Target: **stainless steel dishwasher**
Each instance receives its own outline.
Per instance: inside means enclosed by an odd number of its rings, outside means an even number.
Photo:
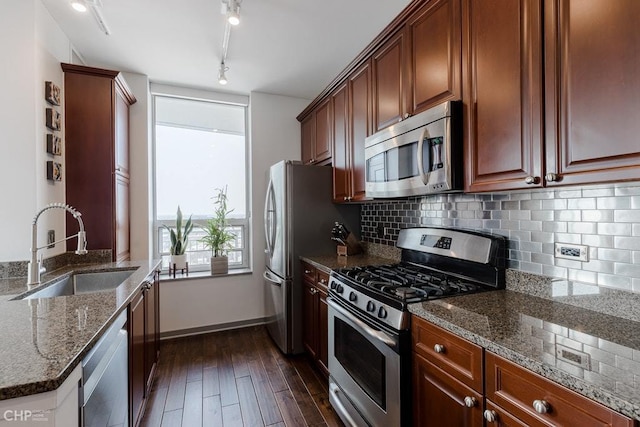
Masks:
[[[80,404],[81,426],[90,427],[99,426],[103,427],[112,426],[128,426],[129,422],[128,391],[128,349],[126,323],[128,311],[124,310],[118,317],[83,360],[82,365],[83,376],[80,391]]]

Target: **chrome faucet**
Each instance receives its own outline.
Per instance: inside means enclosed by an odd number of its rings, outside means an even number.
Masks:
[[[42,264],[42,257],[38,261],[37,256],[38,250],[45,248],[70,239],[77,236],[77,250],[74,252],[79,255],[83,255],[87,253],[86,245],[87,247],[86,235],[83,222],[81,218],[81,213],[69,205],[61,203],[53,203],[46,206],[37,213],[34,218],[32,224],[32,236],[31,259],[28,265],[28,280],[27,285],[35,285],[40,283],[40,274],[46,271]],[[80,229],[78,233],[60,240],[41,247],[37,247],[37,222],[41,214],[46,211],[54,208],[63,209],[70,213],[78,221]]]

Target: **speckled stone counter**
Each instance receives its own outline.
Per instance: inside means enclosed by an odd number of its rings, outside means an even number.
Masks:
[[[26,300],[11,300],[18,295],[36,290],[27,287],[25,278],[0,279],[0,359],[0,400],[8,399],[53,390],[59,387],[118,315],[126,307],[148,275],[158,268],[160,260],[139,262],[128,262],[69,266],[43,276],[43,286],[53,278],[79,271],[88,272],[107,271],[117,269],[133,270],[132,275],[114,290],[78,295]]]
[[[309,263],[318,269],[330,274],[331,270],[341,268],[362,266],[371,265],[380,265],[394,263],[394,259],[382,258],[377,256],[361,254],[348,256],[329,255],[325,256],[301,256],[300,259]]]
[[[611,301],[598,293],[566,295],[561,285],[560,292],[556,298],[551,291],[545,294],[545,298],[508,290],[495,291],[418,303],[409,306],[411,313],[423,318],[522,366],[621,413],[640,421],[640,323],[593,310]],[[556,350],[563,346],[589,355],[589,366],[584,368],[556,357]],[[640,313],[640,305],[633,306],[634,296],[628,293],[626,308]],[[624,299],[617,295],[615,299]]]

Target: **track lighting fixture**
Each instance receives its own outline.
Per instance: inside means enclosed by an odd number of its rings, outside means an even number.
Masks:
[[[87,8],[83,0],[72,0],[71,3],[70,2],[72,8],[77,11],[83,13],[87,11]]]
[[[240,5],[239,7],[240,1],[238,0],[223,0],[223,7],[226,6],[226,10],[225,11],[228,23],[234,26],[239,25],[240,21],[240,17],[239,13]]]
[[[218,83],[222,85],[227,85],[228,81],[226,77],[225,72],[229,70],[229,68],[225,66],[225,62],[221,62],[219,70],[218,79]]]

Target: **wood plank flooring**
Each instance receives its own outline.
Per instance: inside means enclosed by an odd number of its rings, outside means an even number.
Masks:
[[[161,356],[141,427],[268,426],[278,427],[319,426],[345,427],[329,404],[327,383],[321,375],[315,371],[304,356],[285,357],[276,347],[262,326],[161,341]]]

